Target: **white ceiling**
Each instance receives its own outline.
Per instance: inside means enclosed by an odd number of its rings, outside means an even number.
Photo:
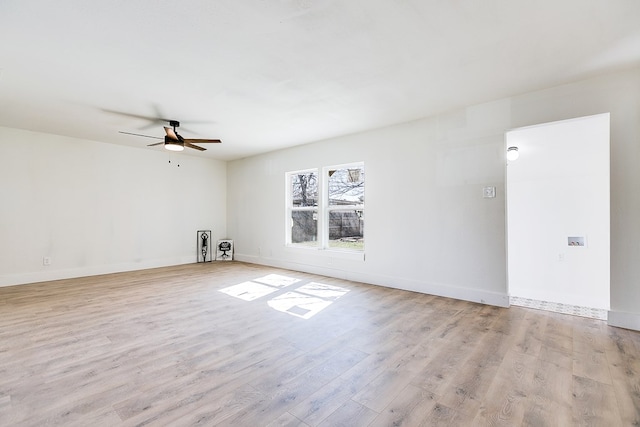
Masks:
[[[1,0],[0,5],[0,125],[105,142],[143,147],[154,140],[120,134],[119,130],[163,137],[162,123],[133,116],[181,120],[181,134],[187,138],[221,138],[224,144],[207,146],[208,152],[190,154],[231,159],[416,119],[458,107],[479,103],[577,80],[619,69],[640,66],[640,0],[229,0],[112,0],[103,2],[80,0]]]

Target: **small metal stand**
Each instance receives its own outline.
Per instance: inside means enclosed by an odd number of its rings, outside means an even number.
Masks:
[[[212,262],[211,243],[211,230],[197,230],[197,263],[206,262]]]

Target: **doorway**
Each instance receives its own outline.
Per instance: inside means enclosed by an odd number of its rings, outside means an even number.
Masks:
[[[610,256],[609,125],[609,113],[596,115],[516,129],[506,133],[506,148],[516,147],[519,155],[516,160],[508,160],[506,173],[508,278],[509,295],[513,298],[541,304],[545,308],[542,303],[604,311],[610,308]]]

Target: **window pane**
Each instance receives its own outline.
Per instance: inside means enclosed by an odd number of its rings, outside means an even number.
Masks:
[[[362,210],[342,210],[338,211],[331,211],[329,214],[329,248],[337,248],[359,250],[364,250],[364,218]]]
[[[328,188],[329,206],[352,205],[360,205],[364,204],[364,166],[354,166],[341,169],[329,170]]]
[[[291,213],[292,226],[291,235],[291,243],[298,244],[303,244],[311,246],[317,246],[317,211],[308,210],[300,211],[293,210]]]
[[[295,173],[291,175],[291,194],[292,206],[296,207],[313,206],[317,206],[318,198],[318,181],[316,172],[301,172],[299,173]]]

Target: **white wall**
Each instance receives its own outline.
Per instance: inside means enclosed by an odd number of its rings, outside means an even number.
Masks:
[[[609,113],[521,128],[508,132],[506,136],[506,147],[518,146],[520,158],[507,163],[508,268],[509,295],[609,310],[609,253],[610,247],[609,224]],[[569,246],[569,237],[579,237],[584,246]]]
[[[640,82],[640,68],[504,99],[409,123],[230,162],[228,166],[228,232],[235,241],[237,258],[250,261],[293,268],[389,286],[501,305],[507,305],[503,133],[514,128],[607,112],[611,112],[611,300],[610,323],[640,329],[640,193],[637,189],[640,182]],[[367,173],[366,194],[366,261],[345,260],[327,255],[289,250],[284,245],[284,175],[285,171],[361,160],[365,160]],[[482,186],[497,186],[496,199],[482,199]],[[398,251],[388,250],[390,244]]]
[[[2,155],[0,174],[0,286],[185,263],[196,262],[196,230],[213,229],[213,239],[226,237],[226,163],[182,154],[171,154],[157,150],[134,148],[0,127],[0,148]],[[43,266],[44,256],[51,257],[51,266]]]
[[[496,102],[433,118],[276,152],[229,163],[228,182],[229,235],[235,239],[237,259],[315,272],[388,286],[507,306],[505,270],[504,192],[500,190],[496,199],[482,199],[482,186],[503,187],[503,132],[509,121],[509,102]],[[340,257],[338,253],[288,248],[284,245],[285,172],[364,160],[366,172],[365,193],[366,197],[365,232],[366,260]]]

